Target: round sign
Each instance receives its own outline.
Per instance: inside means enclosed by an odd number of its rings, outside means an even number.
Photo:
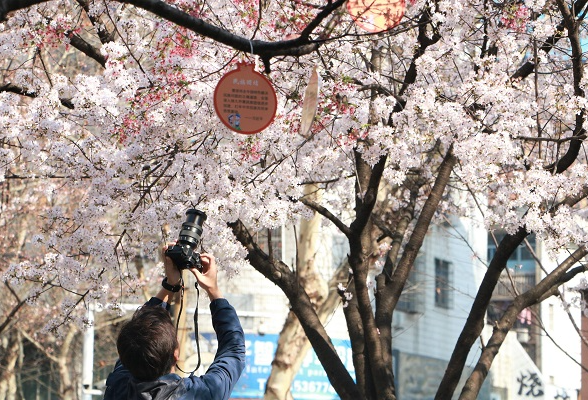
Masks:
[[[358,26],[366,31],[376,33],[391,29],[399,24],[405,12],[405,0],[349,0],[347,4],[348,11]]]
[[[255,134],[268,127],[272,122],[276,114],[277,102],[275,91],[267,78],[255,71],[252,64],[239,63],[236,69],[225,74],[218,83],[214,95],[214,105],[216,113],[225,126],[236,132],[244,134]]]

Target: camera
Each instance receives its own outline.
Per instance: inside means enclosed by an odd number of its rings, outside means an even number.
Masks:
[[[202,270],[200,255],[196,250],[201,241],[201,237],[203,230],[203,224],[207,217],[205,213],[196,209],[188,209],[186,212],[187,219],[182,225],[177,243],[173,247],[169,247],[164,254],[171,259],[179,270],[194,268]]]

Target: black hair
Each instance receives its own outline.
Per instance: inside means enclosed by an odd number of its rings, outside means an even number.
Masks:
[[[143,306],[136,311],[131,320],[123,325],[117,340],[117,349],[121,363],[128,369],[135,378],[144,381],[151,381],[169,373],[175,362],[174,351],[179,347],[174,325],[167,310],[160,306]]]

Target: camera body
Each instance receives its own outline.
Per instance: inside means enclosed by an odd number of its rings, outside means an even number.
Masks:
[[[203,224],[207,217],[205,213],[196,209],[188,209],[186,212],[187,219],[182,225],[177,243],[173,247],[169,247],[164,254],[169,257],[180,271],[186,269],[193,268],[202,269],[200,254],[197,249],[201,242],[201,237],[203,230]]]

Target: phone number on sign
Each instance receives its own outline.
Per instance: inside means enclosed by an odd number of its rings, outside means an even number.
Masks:
[[[314,393],[329,393],[334,394],[335,392],[332,386],[327,382],[303,381],[294,380],[292,387],[293,392]]]

